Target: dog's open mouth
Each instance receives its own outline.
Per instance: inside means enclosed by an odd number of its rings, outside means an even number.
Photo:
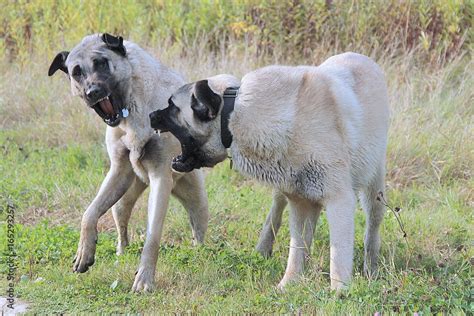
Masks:
[[[199,169],[201,166],[200,161],[193,155],[187,155],[181,154],[173,158],[172,163],[172,169],[178,172],[185,173],[190,172],[194,169]]]
[[[155,133],[163,133],[170,132],[170,130],[165,128],[162,128],[158,129],[156,128],[154,129]]]
[[[182,153],[179,155],[173,158],[172,163],[172,169],[178,172],[185,173],[190,172],[195,169],[199,169],[203,167],[207,167],[211,168],[215,166],[217,162],[210,160],[204,153],[199,150],[187,147],[182,145]]]
[[[114,105],[113,100],[110,95],[97,101],[92,107],[96,112],[104,121],[108,125],[113,127],[119,124],[122,117],[127,117],[123,114],[128,114],[128,110],[127,112],[126,109],[120,109],[120,107]]]

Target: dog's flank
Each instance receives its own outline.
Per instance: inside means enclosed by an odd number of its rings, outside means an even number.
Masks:
[[[172,91],[185,83],[180,75],[164,66],[134,43],[106,34],[96,34],[85,37],[70,53],[65,51],[58,54],[51,64],[48,74],[52,75],[59,69],[69,76],[72,93],[81,97],[108,125],[106,133],[106,143],[111,165],[98,193],[84,214],[81,225],[81,235],[73,268],[77,272],[85,272],[94,262],[97,237],[97,220],[111,207],[118,232],[117,254],[122,254],[128,243],[128,235],[127,228],[133,206],[146,187],[150,186],[148,210],[147,236],[132,290],[137,291],[153,290],[158,251],[170,194],[178,198],[189,213],[194,243],[202,243],[207,229],[209,214],[202,172],[196,171],[182,175],[173,174],[170,167],[173,156],[178,155],[180,148],[179,142],[170,134],[156,135],[148,123],[148,115],[151,111],[165,107]]]
[[[322,207],[326,207],[330,233],[330,275],[332,288],[339,290],[347,286],[351,278],[352,270],[356,196],[359,192],[367,215],[364,269],[367,274],[374,274],[380,246],[379,228],[384,214],[384,207],[376,198],[379,191],[384,191],[385,156],[387,141],[388,115],[388,99],[384,76],[377,64],[364,55],[346,53],[331,57],[318,67],[302,66],[297,67],[271,66],[259,69],[244,76],[235,103],[235,109],[229,119],[229,129],[232,134],[233,142],[230,148],[235,168],[245,174],[275,187],[274,204],[265,224],[257,249],[264,255],[271,253],[273,241],[281,221],[281,214],[286,204],[280,196],[285,196],[291,206],[290,219],[291,241],[287,269],[278,287],[283,287],[302,273],[303,262],[311,244],[315,225]],[[201,141],[180,155],[180,161],[188,161],[198,153],[214,164],[225,159],[225,149],[219,137],[221,133],[219,112],[222,108],[215,110],[216,96],[222,97],[224,90],[235,85],[237,78],[221,75],[196,82],[193,89],[177,90],[172,97],[176,111],[156,111],[151,121],[152,126],[159,127],[158,121],[175,123],[168,130],[177,135],[183,132]],[[201,95],[201,110],[215,113],[215,119],[203,120],[191,105],[191,101],[195,95]]]

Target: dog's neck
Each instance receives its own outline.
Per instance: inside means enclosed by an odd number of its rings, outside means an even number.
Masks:
[[[221,111],[221,141],[225,148],[229,148],[231,146],[233,138],[231,133],[229,129],[229,121],[230,115],[234,109],[235,100],[238,94],[239,88],[228,88],[224,91],[223,98],[224,102],[223,107]]]

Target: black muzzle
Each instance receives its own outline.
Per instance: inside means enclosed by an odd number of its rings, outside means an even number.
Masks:
[[[182,153],[173,159],[172,164],[172,169],[178,172],[190,172],[195,169],[198,169],[205,166],[204,158],[200,151],[201,144],[193,137],[192,137],[187,129],[176,124],[170,116],[170,107],[161,110],[157,110],[149,114],[151,127],[156,130],[162,132],[170,132],[180,141]]]
[[[170,131],[169,125],[172,125],[168,122],[170,121],[169,116],[169,108],[166,108],[162,110],[157,110],[149,114],[150,122],[152,128],[161,132],[166,132]]]

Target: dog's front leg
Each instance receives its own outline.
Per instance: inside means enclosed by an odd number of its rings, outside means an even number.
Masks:
[[[89,267],[93,265],[96,247],[97,237],[97,224],[100,217],[120,199],[130,186],[134,178],[133,170],[129,162],[117,163],[113,162],[109,171],[100,188],[99,192],[83,215],[81,225],[81,235],[76,256],[74,260],[73,271],[82,273],[87,271]]]
[[[168,206],[169,199],[173,185],[173,181],[170,172],[163,172],[157,177],[150,177],[150,191],[148,208],[147,231],[147,235],[144,247],[142,252],[140,264],[136,274],[133,286],[131,290],[135,292],[146,291],[152,291],[154,287],[154,280],[160,241],[162,234],[163,226]]]

